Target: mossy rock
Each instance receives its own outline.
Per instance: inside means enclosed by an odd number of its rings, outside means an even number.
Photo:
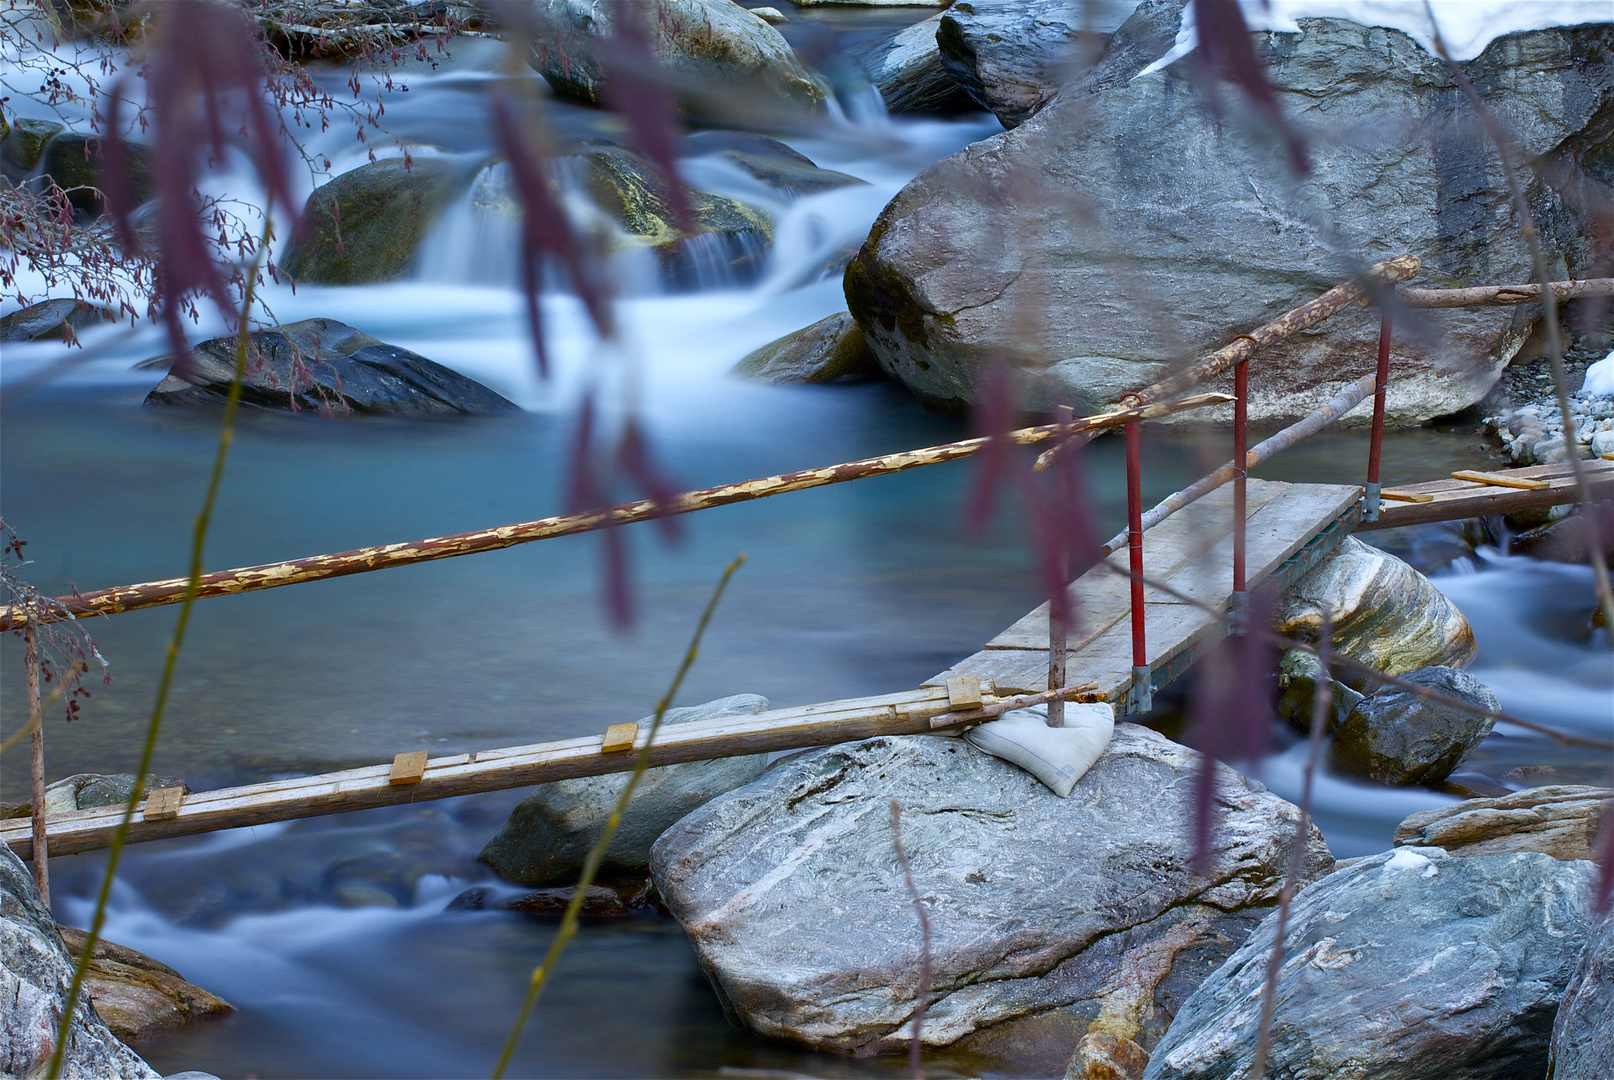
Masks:
[[[734,367],[732,374],[766,383],[822,383],[875,377],[882,374],[874,356],[856,323],[848,313],[841,312],[773,341],[749,354]]]
[[[305,205],[298,237],[282,262],[282,268],[297,281],[314,284],[364,284],[394,280],[404,277],[424,236],[452,200],[461,185],[461,171],[451,162],[433,158],[416,158],[409,164],[398,158],[371,163],[339,176],[313,192]]]
[[[46,145],[54,136],[64,130],[64,125],[51,121],[27,118],[17,118],[10,126],[0,147],[0,151],[6,163],[20,170],[29,171],[38,163]]]

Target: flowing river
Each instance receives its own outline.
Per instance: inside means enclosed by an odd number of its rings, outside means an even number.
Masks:
[[[754,691],[782,706],[911,688],[970,652],[1038,602],[1035,575],[1014,507],[975,532],[961,522],[973,469],[961,463],[704,512],[684,519],[677,543],[630,526],[637,623],[616,633],[602,601],[596,536],[198,604],[155,765],[199,789],[378,763],[405,749],[449,753],[588,734],[653,711],[724,562],[748,553],[678,703]],[[475,856],[523,793],[505,792],[138,845],[127,852],[104,932],[229,1000],[238,1011],[139,1049],[159,1070],[205,1069],[226,1077],[484,1076],[491,1067],[554,924],[504,912],[444,910],[455,895],[492,877]],[[375,287],[270,289],[277,318],[332,317],[461,370],[522,404],[520,416],[455,424],[243,415],[207,550],[208,568],[250,564],[535,518],[563,510],[573,406],[600,357],[577,304],[559,293],[546,299],[559,373],[537,379],[505,240],[467,204],[444,217],[409,281]],[[922,167],[1000,129],[994,119],[894,120],[864,100],[794,147],[869,184],[775,205],[779,233],[760,280],[738,285],[714,269],[694,292],[661,293],[652,275],[624,266],[623,346],[659,457],[680,485],[691,488],[952,440],[966,433],[964,420],[928,413],[893,383],[766,387],[725,377],[747,351],[845,307],[834,254],[860,242],[879,209]],[[149,333],[6,407],[0,445],[5,518],[29,543],[29,580],[53,592],[181,575],[217,433],[217,416],[141,408],[160,372],[130,370],[163,346]],[[728,1025],[675,921],[647,917],[583,929],[538,1006],[511,1071],[529,1076],[851,1076],[901,1074],[905,1060],[833,1058],[757,1039]],[[1589,631],[1590,571],[1483,550],[1443,567],[1435,579],[1471,619],[1481,648],[1472,670],[1517,714],[1606,738],[1614,689],[1606,632]],[[134,768],[176,608],[99,619],[89,626],[113,670],[74,723],[47,726],[48,777]],[[487,152],[480,116],[492,54],[473,47],[387,104],[389,129],[451,154]],[[1382,851],[1402,816],[1454,799],[1425,789],[1390,790],[1323,776],[1317,816],[1337,857]],[[1609,781],[1609,761],[1504,725],[1465,765],[1505,787]],[[1408,482],[1487,462],[1471,428],[1394,432],[1386,443],[1385,482]],[[1145,448],[1145,499],[1155,500],[1191,480],[1227,438],[1159,432]],[[1272,478],[1360,482],[1366,438],[1349,431],[1319,438],[1262,471]],[[52,891],[61,922],[86,925],[105,854],[54,858]],[[1105,438],[1086,452],[1090,491],[1103,536],[1118,528],[1124,508],[1120,444]],[[1301,744],[1290,741],[1261,764],[1261,777],[1283,796],[1298,798]],[[5,716],[23,715],[20,645],[9,637],[0,651]],[[850,40],[916,16],[865,12],[821,23]],[[7,345],[7,379],[59,357],[60,345]],[[1010,1065],[942,1053],[932,1071],[991,1075]],[[9,753],[0,770],[8,800],[27,789],[25,753]],[[696,159],[690,178],[720,188],[725,177]],[[585,130],[598,116],[567,110],[567,122]]]

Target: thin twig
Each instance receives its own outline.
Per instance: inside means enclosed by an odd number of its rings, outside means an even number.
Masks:
[[[1614,743],[1566,733],[1500,710],[1491,710],[1391,675],[1362,662],[1335,652],[1332,656],[1333,663],[1418,696],[1471,714],[1489,717],[1496,721],[1510,723],[1549,736],[1564,745],[1580,745],[1603,750],[1614,750]],[[1141,582],[1180,602],[1235,624],[1244,625],[1237,616],[1195,599],[1145,575],[1138,575]],[[1245,632],[1264,635],[1268,641],[1286,650],[1295,650],[1314,656],[1320,656],[1318,648],[1301,641],[1285,636],[1270,628],[1245,626]],[[1098,564],[1116,575],[1132,579],[1132,571],[1114,565],[1106,560]]]
[[[930,926],[928,914],[914,880],[909,859],[901,839],[900,806],[896,798],[890,800],[891,825],[894,851],[903,874],[906,887],[919,921],[921,937],[920,976],[915,1010],[912,1017],[912,1030],[910,1042],[910,1070],[913,1080],[922,1080],[922,1028],[932,987],[933,973]]]
[[[1574,476],[1581,506],[1590,508],[1594,498],[1579,453],[1564,364],[1557,303],[1538,229],[1532,214],[1512,154],[1511,139],[1460,66],[1450,56],[1430,4],[1425,0],[1425,7],[1432,29],[1434,46],[1476,112],[1497,151],[1520,222],[1520,228],[1529,249],[1534,273],[1541,295],[1542,321],[1546,334],[1546,351],[1554,377],[1555,391],[1563,422],[1563,445]],[[1607,625],[1614,628],[1614,595],[1596,514],[1582,514],[1590,534],[1590,557],[1598,598]]]
[[[1284,958],[1287,928],[1291,902],[1297,887],[1311,821],[1313,783],[1329,715],[1332,709],[1332,681],[1329,662],[1332,655],[1332,624],[1329,613],[1325,611],[1322,618],[1320,656],[1321,676],[1316,680],[1307,759],[1304,767],[1299,820],[1284,883],[1280,891],[1273,947],[1266,968],[1255,1056],[1247,1080],[1263,1080],[1270,1052],[1272,1023],[1275,1015],[1277,982]]]
[[[227,457],[233,441],[233,425],[240,405],[251,331],[250,315],[260,264],[256,259],[247,273],[239,322],[235,366],[224,412],[219,441],[204,500],[193,529],[189,583],[167,651],[162,676],[139,763],[120,824],[110,846],[109,857],[94,912],[64,1006],[47,1075],[48,1080],[56,1080],[60,1076],[74,1012],[82,994],[85,976],[94,956],[117,868],[155,751],[177,661],[203,571],[204,548]],[[266,215],[263,239],[259,246],[259,259],[272,238],[272,227]]]
[[[701,640],[731,578],[745,562],[746,556],[742,552],[727,565],[698,622],[685,655],[668,689],[659,701],[647,736],[638,750],[636,763],[599,838],[590,850],[560,925],[544,959],[531,976],[527,993],[492,1075],[497,1080],[504,1075],[541,991],[566,945],[577,932],[581,909],[639,781],[649,766],[651,746],[666,714],[686,675],[698,657]]]

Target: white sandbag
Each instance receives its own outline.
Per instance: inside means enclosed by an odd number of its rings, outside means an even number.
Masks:
[[[963,737],[975,747],[1025,769],[1062,798],[1068,797],[1075,785],[1109,745],[1114,729],[1114,708],[1108,703],[1067,703],[1063,728],[1047,727],[1045,710],[1040,707],[1007,713],[1000,718],[972,728]]]

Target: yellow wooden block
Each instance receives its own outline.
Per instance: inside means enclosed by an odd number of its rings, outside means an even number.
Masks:
[[[184,797],[184,790],[181,786],[152,790],[148,793],[144,809],[144,819],[149,821],[170,820],[178,817],[179,809]]]
[[[982,704],[982,690],[979,678],[972,675],[949,677],[946,681],[950,708],[955,710],[980,708]]]
[[[427,763],[428,756],[426,751],[416,751],[397,754],[393,761],[389,778],[389,785],[396,786],[415,784],[422,781]]]
[[[640,726],[636,722],[609,726],[602,740],[601,753],[613,753],[629,751],[633,749]]]
[[[1489,485],[1531,490],[1547,489],[1551,486],[1549,482],[1520,476],[1472,470],[1459,470],[1450,474],[1453,479]]]

